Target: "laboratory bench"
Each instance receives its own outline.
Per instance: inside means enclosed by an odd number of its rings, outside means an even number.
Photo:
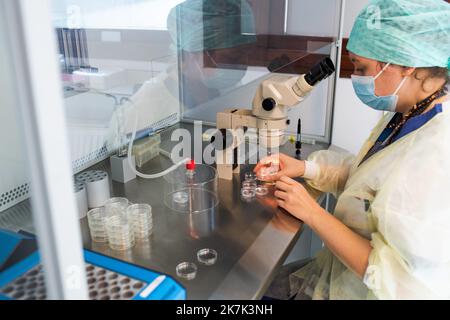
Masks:
[[[165,206],[163,200],[165,178],[151,179],[136,178],[124,184],[111,181],[111,196],[126,197],[131,203],[147,203],[151,205],[153,218],[153,231],[149,241],[136,243],[134,247],[126,251],[114,251],[104,244],[91,241],[88,224],[86,217],[80,220],[84,248],[172,276],[187,289],[187,299],[257,299],[261,298],[271,281],[299,238],[303,228],[303,223],[276,206],[272,192],[267,196],[248,202],[242,200],[240,194],[240,186],[244,173],[251,170],[254,165],[241,165],[241,175],[235,175],[232,181],[218,179],[218,207],[206,213],[185,214],[172,211]],[[161,133],[161,149],[168,151],[179,142],[170,140],[173,129],[184,128],[193,132],[193,124],[179,123]],[[184,280],[176,277],[176,266],[182,262],[194,262],[198,268],[196,278],[192,280]],[[161,155],[146,163],[140,170],[145,173],[153,173],[160,172],[172,164],[169,159]],[[205,247],[216,250],[218,254],[217,262],[211,266],[205,266],[197,262],[197,252]],[[328,144],[303,144],[302,153],[303,158],[314,151],[328,148]],[[109,158],[87,169],[103,170],[110,173]],[[291,155],[295,154],[295,147],[289,141],[279,151]],[[16,212],[30,209],[27,200],[8,210]],[[323,202],[325,195],[315,190],[307,188],[318,202]],[[208,142],[202,142],[204,148]],[[209,129],[204,126],[203,130]]]
[[[219,204],[215,210],[207,213],[185,214],[169,210],[163,203],[164,178],[150,179],[137,178],[124,184],[112,181],[111,186],[112,196],[126,197],[133,203],[147,203],[152,206],[153,222],[153,233],[148,243],[138,243],[131,250],[124,252],[113,251],[106,245],[101,245],[90,240],[87,218],[82,219],[82,229],[85,248],[91,249],[95,251],[173,276],[186,288],[188,299],[257,299],[262,296],[276,272],[281,265],[300,236],[303,226],[302,222],[276,207],[273,194],[247,202],[241,200],[240,186],[244,173],[252,169],[253,165],[241,165],[241,175],[236,175],[232,181],[218,179]],[[192,280],[184,280],[176,277],[176,266],[182,262],[193,262],[198,266],[197,277]],[[181,127],[193,132],[192,124],[179,124],[161,133],[161,148],[169,152],[178,141],[170,141],[171,133],[176,129]],[[217,262],[211,266],[205,266],[197,262],[197,251],[204,248],[216,249],[218,256]],[[155,173],[161,171],[170,165],[169,159],[160,156],[152,160],[139,170],[145,173]],[[316,150],[327,148],[327,145],[318,144],[314,145],[304,144],[302,150],[303,157]],[[288,141],[280,151],[292,155],[296,154],[294,148]],[[110,171],[109,160],[105,161],[91,168]],[[314,190],[310,190],[317,200],[321,201],[324,195]],[[203,148],[208,144],[203,141]]]

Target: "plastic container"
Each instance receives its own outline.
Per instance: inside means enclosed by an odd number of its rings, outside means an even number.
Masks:
[[[257,178],[257,179],[261,181],[265,181],[269,178],[277,174],[280,169],[279,164],[279,160],[277,159],[271,159],[263,166],[262,166],[258,173]],[[274,184],[274,182],[271,183]]]
[[[124,215],[114,215],[112,216],[108,216],[106,220],[106,229],[109,243],[109,247],[114,250],[126,250],[134,246],[135,240],[131,225],[128,220]]]
[[[217,193],[218,179],[216,169],[207,165],[199,164],[192,166],[190,163],[191,170],[183,166],[164,176],[165,180],[164,193],[164,204],[170,209],[177,212],[192,214],[210,212],[216,208],[219,203]]]
[[[86,188],[83,182],[75,182],[74,185],[74,191],[75,195],[79,218],[81,219],[85,217],[88,211],[88,205]]]
[[[256,174],[253,172],[246,172],[244,176],[244,181],[256,181]]]
[[[129,202],[127,198],[119,197],[113,197],[104,202],[104,206],[106,211],[106,214],[110,216],[115,215],[121,215],[125,216],[126,214],[127,209],[129,205]]]
[[[127,211],[127,215],[129,223],[131,224],[135,239],[140,240],[147,240],[151,234],[153,226],[152,217],[152,209],[150,205],[146,204],[133,204],[128,207]]]
[[[195,279],[197,272],[197,267],[194,263],[188,262],[182,262],[176,266],[176,273],[178,277],[188,280],[192,280]]]
[[[256,195],[256,186],[255,188],[249,187],[244,187],[242,188],[241,189],[241,197],[248,200],[254,198]]]
[[[255,189],[257,186],[257,182],[255,181],[244,181],[242,184],[242,188],[251,188]]]
[[[256,195],[262,197],[262,196],[266,196],[269,192],[269,188],[267,186],[263,185],[260,185],[256,187],[255,191]]]
[[[135,162],[137,167],[142,167],[146,163],[152,159],[159,155],[159,149],[161,141],[160,135],[158,134],[136,141],[133,145],[132,153],[135,157]]]
[[[202,249],[197,252],[197,257],[198,261],[204,265],[209,266],[213,265],[216,263],[218,254],[217,253],[215,250],[206,248],[204,249]]]
[[[106,229],[106,219],[107,215],[104,207],[95,208],[90,210],[87,214],[89,229],[90,229],[91,239],[95,242],[108,242],[108,237]]]
[[[86,187],[87,192],[88,204],[89,208],[94,208],[103,206],[106,200],[110,198],[109,177],[107,173],[103,171],[97,170],[92,170],[90,171],[86,171],[76,176],[76,181],[84,183]]]

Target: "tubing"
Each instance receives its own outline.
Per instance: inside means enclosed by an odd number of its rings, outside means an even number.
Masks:
[[[140,172],[136,170],[135,163],[132,163],[131,159],[134,140],[136,138],[137,126],[138,120],[137,113],[136,111],[134,127],[131,139],[128,146],[128,153],[127,151],[128,162],[133,172],[138,176],[142,178],[149,179],[154,179],[159,178],[175,170],[180,166],[187,163],[191,159],[187,158],[186,158],[175,164],[163,171],[159,173],[153,174],[145,174]]]

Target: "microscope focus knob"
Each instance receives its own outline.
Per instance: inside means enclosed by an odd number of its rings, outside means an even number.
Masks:
[[[267,98],[262,101],[262,106],[265,111],[272,111],[276,106],[276,101],[272,98]]]

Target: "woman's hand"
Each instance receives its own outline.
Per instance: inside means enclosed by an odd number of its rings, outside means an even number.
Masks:
[[[282,176],[279,181],[277,181],[275,185],[277,189],[274,194],[277,199],[277,202],[280,207],[284,209],[297,218],[311,226],[314,215],[319,213],[322,209],[319,205],[310,195],[302,185],[296,181],[286,176]]]
[[[283,176],[291,177],[291,178],[303,176],[305,170],[305,166],[304,161],[293,158],[284,154],[276,154],[264,158],[257,164],[253,171],[260,177],[260,170],[264,167],[271,166],[272,163],[279,163],[280,170],[276,174],[264,177],[264,181],[274,181],[278,180]]]

